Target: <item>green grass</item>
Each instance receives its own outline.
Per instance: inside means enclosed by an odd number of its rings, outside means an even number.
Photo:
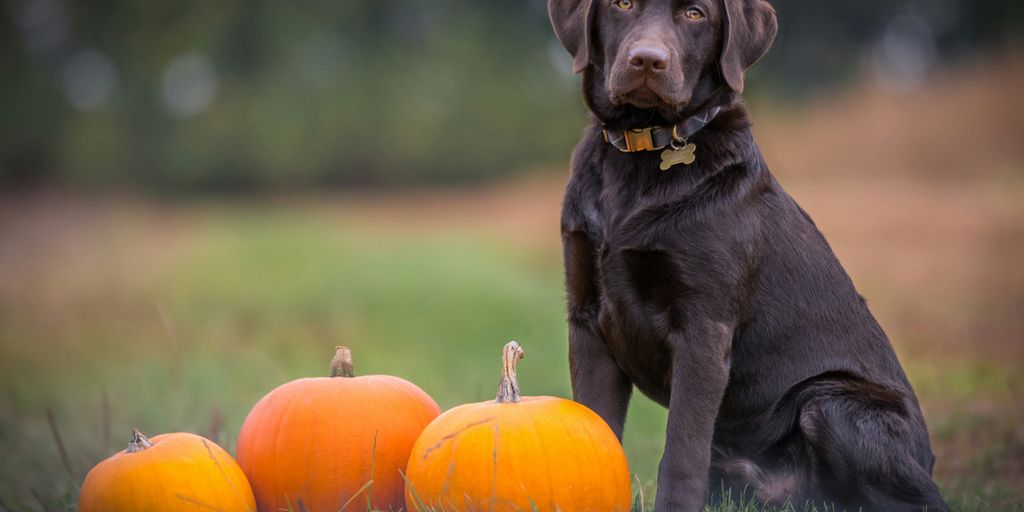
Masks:
[[[80,261],[74,282],[42,272],[36,278],[39,285],[18,296],[0,297],[0,462],[0,511],[73,510],[77,488],[89,467],[122,447],[134,426],[150,434],[187,430],[211,437],[231,451],[246,412],[265,392],[290,379],[327,374],[334,345],[347,344],[353,349],[357,374],[385,373],[403,376],[421,386],[445,409],[461,403],[491,399],[497,388],[501,346],[510,339],[518,339],[528,354],[518,367],[523,394],[569,396],[562,278],[557,251],[547,248],[523,248],[494,234],[471,231],[416,233],[394,231],[287,207],[241,208],[199,208],[176,222],[186,225],[167,241],[152,232],[153,220],[128,214],[112,216],[91,234],[88,253],[53,257],[58,261]],[[665,410],[635,394],[624,443],[643,498],[638,509],[651,510],[656,470],[664,437]],[[963,478],[943,482],[959,510],[1022,510],[1013,482],[971,480],[978,463],[969,453]],[[913,368],[927,391],[954,382],[963,394],[951,398],[970,401],[993,386],[989,372],[972,372],[972,368],[934,368],[923,362]],[[954,414],[932,422],[933,429],[953,437],[980,428]],[[715,507],[718,512],[762,510],[740,499]],[[138,249],[165,241],[168,253]],[[66,459],[59,454],[55,437],[66,447]],[[47,410],[53,413],[55,432],[47,422]],[[29,262],[6,262],[31,268]]]

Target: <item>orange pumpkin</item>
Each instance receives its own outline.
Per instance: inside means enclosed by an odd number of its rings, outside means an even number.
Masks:
[[[170,512],[183,511],[219,510],[227,512],[256,511],[256,505],[251,488],[243,472],[229,454],[213,442],[196,435],[187,433],[174,433],[159,435],[149,439],[134,429],[133,438],[127,449],[99,463],[87,475],[80,493],[78,511],[93,512],[161,510]]]
[[[413,448],[407,468],[406,504],[409,511],[447,510],[514,511],[629,511],[631,506],[631,480],[625,454],[617,438],[600,416],[575,401],[551,397],[520,397],[515,371],[517,362],[525,353],[514,340],[506,345],[503,354],[503,371],[496,400],[459,406],[442,414],[425,429]]]
[[[259,511],[308,510],[314,512],[363,511],[370,502],[374,510],[400,509],[404,504],[404,483],[402,475],[413,443],[426,425],[440,413],[437,403],[417,386],[401,378],[386,375],[354,376],[350,350],[338,346],[330,377],[298,379],[276,388],[257,403],[244,422],[237,444],[237,460],[252,484]]]

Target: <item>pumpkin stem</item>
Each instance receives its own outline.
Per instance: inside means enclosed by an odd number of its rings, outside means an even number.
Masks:
[[[525,352],[516,341],[511,341],[503,347],[503,368],[496,400],[497,403],[515,403],[520,402],[520,392],[516,375],[516,366],[519,360],[524,357]]]
[[[355,377],[355,374],[352,359],[352,352],[348,347],[342,346],[337,346],[335,355],[331,363],[331,370],[330,377],[344,377],[348,378]]]
[[[142,451],[153,446],[153,443],[137,429],[132,428],[132,438],[126,450],[127,453],[134,453]]]

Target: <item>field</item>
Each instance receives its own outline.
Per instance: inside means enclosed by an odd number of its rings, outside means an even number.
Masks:
[[[292,378],[326,375],[335,344],[352,346],[357,373],[400,374],[421,386],[444,407],[492,398],[497,386],[501,345],[514,338],[527,350],[519,369],[523,394],[569,396],[557,215],[565,169],[554,165],[530,171],[513,181],[479,188],[319,195],[159,200],[122,192],[88,196],[53,190],[0,196],[0,454],[0,511],[73,509],[77,486],[91,465],[124,446],[133,426],[150,433],[186,430],[209,436],[230,450],[246,412],[265,392]],[[938,457],[936,478],[957,510],[1024,510],[1024,381],[1020,369],[1024,354],[1024,115],[1024,61],[1009,57],[1004,63],[948,73],[922,91],[898,96],[867,87],[793,111],[752,103],[759,141],[779,180],[816,220],[892,339],[920,397]],[[636,394],[627,425],[625,443],[632,467],[649,502],[663,439],[665,411]]]

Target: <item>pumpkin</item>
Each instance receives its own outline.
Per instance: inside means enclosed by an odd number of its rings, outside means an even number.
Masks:
[[[626,457],[618,439],[600,416],[577,402],[553,397],[521,397],[516,377],[516,365],[525,353],[515,341],[506,345],[503,352],[503,369],[496,400],[462,405],[447,411],[427,426],[413,448],[407,468],[406,504],[409,511],[447,510],[514,511],[629,511],[631,507],[631,480]]]
[[[413,444],[425,426],[441,412],[435,401],[415,385],[401,378],[385,375],[355,376],[350,349],[337,347],[329,377],[299,379],[280,386],[258,401],[245,420],[237,444],[237,460],[253,486],[259,511],[300,510],[323,512],[368,510],[368,503],[375,510],[398,510],[404,506],[404,470]]]
[[[126,449],[99,463],[87,475],[80,492],[78,511],[84,512],[137,511],[157,510],[170,512],[185,511],[219,510],[227,512],[257,511],[253,493],[243,472],[232,457],[215,443],[197,435],[186,433],[170,433],[148,438],[135,429],[132,440]]]

